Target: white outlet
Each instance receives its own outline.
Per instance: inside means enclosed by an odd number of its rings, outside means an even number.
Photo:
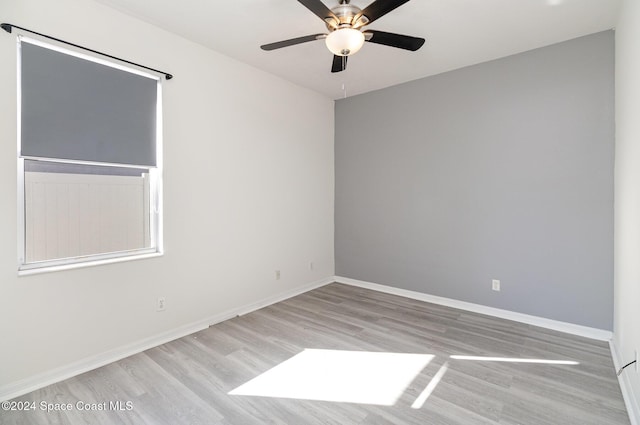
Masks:
[[[276,270],[275,273],[275,278],[276,280],[280,280],[281,274],[280,270]]]
[[[164,297],[159,297],[157,300],[157,311],[164,311],[166,307],[166,302]]]
[[[493,279],[492,282],[492,290],[495,291],[500,291],[500,280]]]

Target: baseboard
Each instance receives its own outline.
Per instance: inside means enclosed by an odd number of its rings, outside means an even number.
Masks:
[[[300,286],[263,299],[259,301],[226,311],[176,328],[97,355],[91,356],[73,363],[9,384],[0,386],[0,401],[8,400],[86,372],[185,336],[204,329],[210,326],[240,315],[246,314],[259,309],[333,282],[333,277],[331,277]]]
[[[0,401],[8,400],[55,383],[62,381],[132,355],[201,330],[208,327],[208,321],[199,321],[143,339],[97,355],[91,356],[61,367],[44,372],[22,380],[0,387]]]
[[[335,282],[364,288],[395,295],[450,307],[505,319],[549,329],[602,341],[610,341],[613,335],[611,331],[588,327],[520,313],[452,299],[393,287],[385,285],[363,281],[337,276],[335,276]]]
[[[635,395],[629,377],[628,372],[623,372],[618,378],[619,383],[625,404],[629,417],[631,425],[640,425],[640,407],[638,399]],[[623,366],[624,362],[616,345],[613,339],[609,343],[612,357],[615,369],[617,371]],[[624,370],[626,371],[633,367],[630,367]]]
[[[242,306],[211,316],[201,321],[207,325],[202,328],[205,328],[235,317],[244,315],[276,303],[293,297],[309,291],[326,285],[335,281],[333,276],[307,284],[303,285],[297,287],[260,300],[259,301]]]
[[[300,286],[243,306],[214,315],[109,351],[12,383],[0,387],[0,401],[8,400],[130,356],[204,329],[210,326],[237,316],[240,316],[334,282],[346,284],[418,300],[488,315],[542,327],[599,340],[610,341],[612,336],[611,332],[504,310],[456,300],[343,277],[335,276]],[[629,382],[620,381],[630,415],[634,414],[638,418],[638,410]],[[632,425],[640,425],[637,421],[632,416]],[[613,353],[614,364],[619,359]],[[611,345],[613,351],[615,346]]]

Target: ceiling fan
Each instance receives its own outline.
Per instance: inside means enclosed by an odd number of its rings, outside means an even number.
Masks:
[[[364,9],[350,4],[350,0],[340,0],[338,5],[330,9],[320,0],[297,0],[324,21],[329,33],[325,34],[314,34],[267,44],[260,46],[263,50],[268,51],[316,40],[324,39],[328,48],[334,55],[331,72],[340,72],[345,70],[347,57],[359,51],[365,41],[412,51],[418,50],[424,43],[426,39],[375,30],[363,30],[363,28],[410,0],[375,0]]]

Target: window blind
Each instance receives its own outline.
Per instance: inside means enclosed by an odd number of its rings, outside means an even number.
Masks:
[[[21,155],[26,156],[109,163],[152,166],[156,166],[156,128],[157,80],[39,46],[22,40],[21,47]]]

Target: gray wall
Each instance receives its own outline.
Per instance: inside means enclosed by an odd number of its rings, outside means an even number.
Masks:
[[[613,256],[614,32],[608,31],[339,101],[336,105],[336,171],[335,250],[337,275],[607,330],[612,330]],[[502,292],[491,291],[491,279],[501,279]]]

